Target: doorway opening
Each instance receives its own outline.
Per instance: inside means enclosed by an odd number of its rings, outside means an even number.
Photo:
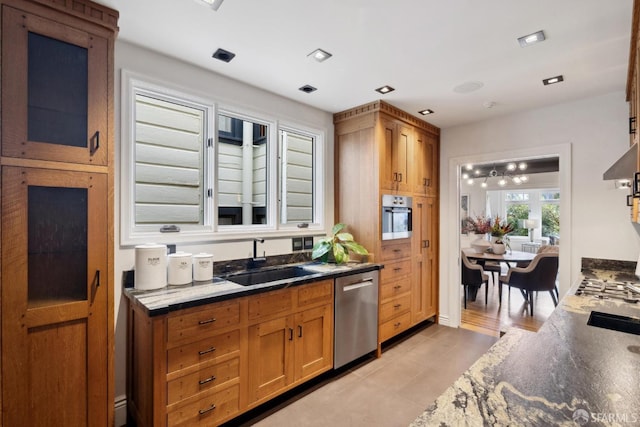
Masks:
[[[543,247],[560,245],[560,212],[564,200],[560,187],[559,156],[537,158],[515,158],[506,160],[463,164],[459,169],[459,179],[460,197],[459,248],[472,254],[483,251],[500,253],[499,247],[489,245],[492,236],[481,224],[493,225],[493,241],[504,242],[508,256],[521,257],[520,263],[489,260],[485,266],[485,259],[472,259],[473,263],[482,264],[489,281],[478,288],[466,287],[466,309],[463,302],[463,293],[460,294],[460,327],[495,336],[513,326],[536,332],[555,308],[554,302],[547,292],[534,292],[534,314],[530,317],[526,300],[519,290],[500,284],[499,277],[506,276],[510,267],[523,266]],[[502,285],[502,297],[498,296]]]

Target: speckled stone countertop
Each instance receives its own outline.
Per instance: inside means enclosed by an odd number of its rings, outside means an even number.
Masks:
[[[227,280],[217,277],[208,282],[194,282],[188,285],[176,286],[169,286],[154,290],[137,290],[133,288],[124,288],[124,294],[132,304],[136,304],[143,308],[150,317],[161,315],[173,311],[182,309],[269,291],[294,286],[298,286],[325,279],[338,277],[381,269],[382,265],[374,263],[351,263],[339,266],[314,262],[291,264],[282,267],[297,265],[307,267],[310,274],[300,277],[286,279],[260,284],[245,286],[232,282],[232,276]],[[279,267],[270,267],[274,270]]]
[[[574,295],[578,282],[562,300],[557,308],[537,333],[512,328],[421,415],[410,426],[479,426],[483,425],[544,426],[609,426],[640,425],[640,336],[586,325],[592,310],[640,319],[640,304]],[[591,264],[585,258],[582,272],[585,278],[638,281],[631,270],[610,264]]]

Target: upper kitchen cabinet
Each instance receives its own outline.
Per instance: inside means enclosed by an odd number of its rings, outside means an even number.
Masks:
[[[66,6],[54,6],[52,2],[42,2],[52,7],[41,7],[38,1],[3,1],[2,10],[2,94],[2,156],[9,157],[101,165],[107,165],[109,160],[110,114],[113,108],[111,103],[113,88],[108,85],[114,71],[111,56],[117,13],[98,5],[83,1],[66,2],[73,17],[67,15]]]
[[[436,172],[438,170],[439,152],[438,135],[419,128],[415,129],[415,141],[413,145],[414,150],[412,160],[414,162],[413,185],[413,192],[417,195],[424,195],[435,196],[437,193],[437,184],[438,182]]]
[[[640,16],[640,1],[634,1],[631,34],[631,38],[629,60],[627,82],[627,100],[629,103],[629,122],[630,144],[638,142],[638,112],[640,112]],[[640,157],[638,160],[638,170],[640,170]]]
[[[2,425],[72,425],[101,426],[114,424],[114,360],[113,119],[113,48],[117,27],[118,12],[86,0],[61,1],[39,0],[0,0],[2,15],[1,41],[0,162],[1,173],[0,210],[0,312],[2,335],[0,359],[2,368],[1,387]]]
[[[380,157],[386,160],[381,163],[381,188],[392,191],[407,192],[411,190],[410,173],[412,166],[409,161],[413,142],[413,132],[411,128],[396,120],[382,116],[378,126],[382,143],[380,147],[381,152]]]

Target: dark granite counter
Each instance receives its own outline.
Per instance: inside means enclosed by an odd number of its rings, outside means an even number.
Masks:
[[[381,269],[382,265],[374,263],[350,263],[343,265],[322,264],[315,262],[291,264],[286,266],[298,265],[304,266],[310,273],[301,277],[272,281],[265,283],[247,286],[240,285],[224,278],[216,277],[210,282],[194,282],[188,285],[176,286],[169,286],[155,290],[137,290],[133,288],[124,288],[124,294],[132,304],[136,304],[144,309],[150,317],[161,315],[173,311],[240,297],[294,286],[298,286],[326,279],[339,277]]]
[[[512,328],[420,416],[410,426],[515,425],[521,426],[580,425],[640,425],[640,336],[587,325],[591,311],[629,316],[640,321],[640,303],[628,303],[621,300],[604,300],[588,296],[574,296],[577,283],[563,299],[547,321],[537,333]],[[627,269],[583,262],[583,275],[590,278],[639,281]]]

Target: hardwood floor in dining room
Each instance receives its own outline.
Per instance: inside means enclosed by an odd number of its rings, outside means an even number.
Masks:
[[[494,285],[490,279],[488,285],[488,302],[485,306],[484,298],[485,294],[484,284],[478,291],[476,301],[467,301],[467,309],[463,308],[461,298],[461,327],[470,330],[493,336],[499,336],[500,331],[505,331],[512,326],[532,331],[537,331],[551,314],[555,307],[548,292],[536,292],[534,299],[534,316],[530,316],[523,297],[517,288],[513,288],[510,296],[507,285],[503,285],[502,305],[499,304],[498,295],[498,284]]]

